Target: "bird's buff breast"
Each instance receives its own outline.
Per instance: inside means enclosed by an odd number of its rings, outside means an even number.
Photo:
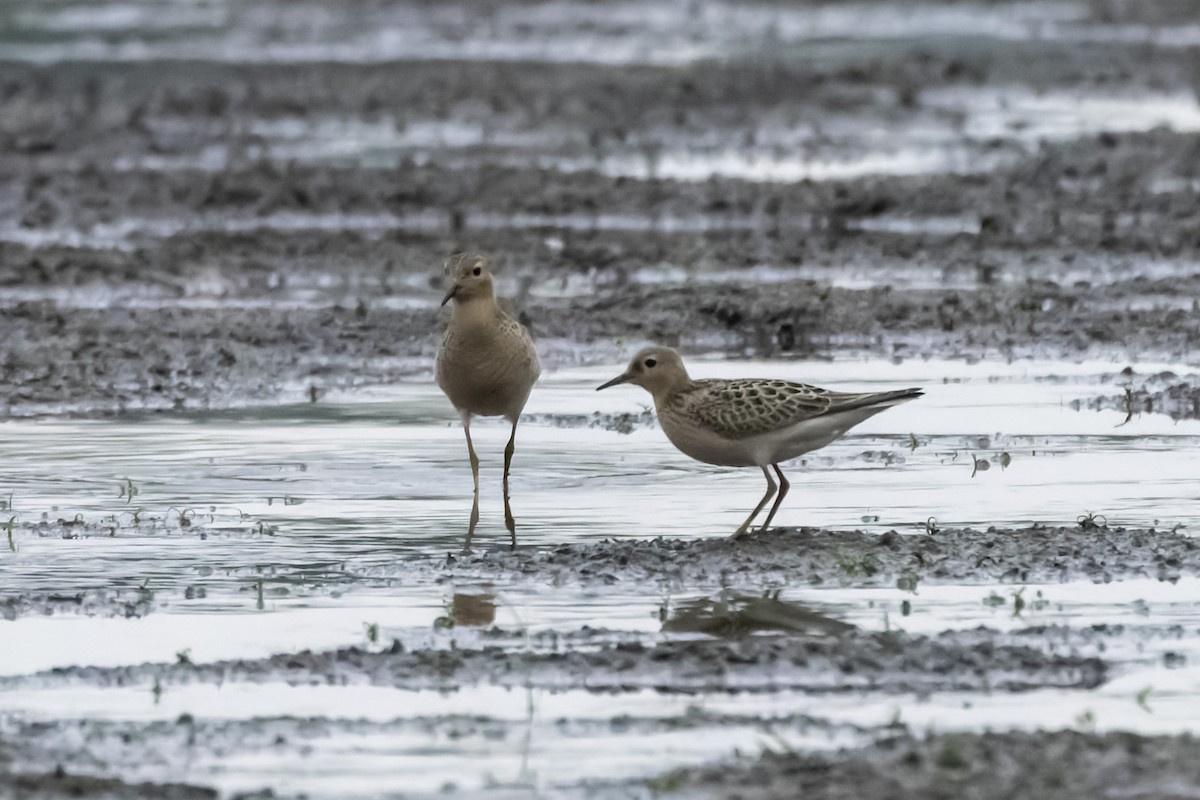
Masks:
[[[437,382],[456,408],[476,414],[514,416],[518,415],[539,373],[536,356],[518,352],[514,358],[513,348],[488,337],[459,334],[448,336],[437,361],[436,374]]]
[[[696,424],[669,408],[657,407],[661,427],[673,445],[686,455],[696,460],[714,465],[735,467],[754,466],[760,463],[759,454],[755,452],[754,441],[728,439],[709,429]]]

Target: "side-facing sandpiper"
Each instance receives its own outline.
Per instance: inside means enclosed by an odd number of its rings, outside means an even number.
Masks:
[[[472,443],[470,425],[473,415],[503,416],[512,423],[512,431],[505,452],[503,483],[505,522],[515,548],[516,530],[509,498],[509,477],[519,416],[540,373],[540,366],[533,342],[526,328],[500,308],[495,300],[492,275],[487,259],[476,253],[465,253],[452,257],[445,268],[450,284],[442,305],[453,301],[453,309],[436,362],[436,382],[462,416],[474,484],[474,498],[464,550],[468,550],[479,516],[479,461]]]
[[[767,531],[790,486],[778,464],[827,445],[864,420],[892,406],[922,396],[922,390],[914,388],[879,393],[843,393],[798,383],[774,379],[691,380],[677,351],[664,347],[648,347],[634,356],[625,372],[597,388],[601,389],[628,382],[646,388],[653,397],[660,424],[670,441],[683,453],[699,461],[720,466],[759,466],[768,482],[766,494],[734,534],[733,539],[743,535],[778,488],[778,496],[760,530]],[[778,487],[768,467],[779,477]]]

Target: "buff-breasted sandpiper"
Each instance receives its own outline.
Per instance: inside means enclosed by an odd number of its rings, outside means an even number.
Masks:
[[[518,321],[501,309],[495,300],[492,276],[488,260],[479,254],[468,253],[455,256],[445,266],[450,285],[442,305],[453,302],[452,314],[436,362],[436,381],[460,414],[465,432],[474,485],[474,496],[466,542],[463,549],[468,549],[479,517],[479,461],[472,443],[470,425],[473,416],[503,416],[512,423],[512,431],[505,450],[503,481],[505,523],[516,546],[516,529],[509,499],[509,477],[519,416],[540,373],[538,357],[528,330]]]
[[[683,453],[699,461],[720,466],[760,466],[768,483],[766,494],[732,537],[741,537],[778,488],[778,496],[760,530],[767,530],[790,486],[778,464],[827,445],[864,420],[892,406],[922,396],[922,390],[915,388],[877,393],[842,393],[790,381],[767,379],[691,380],[679,354],[667,347],[649,347],[635,355],[625,372],[601,386],[597,390],[628,382],[646,388],[653,397],[660,424],[670,441]],[[768,467],[779,477],[778,487]]]

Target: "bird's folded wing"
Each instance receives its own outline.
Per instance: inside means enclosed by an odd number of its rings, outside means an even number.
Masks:
[[[840,398],[859,398],[863,395],[846,395],[807,385],[779,380],[764,380],[744,379],[698,381],[676,401],[686,404],[692,417],[721,436],[736,439],[772,432],[835,410]]]

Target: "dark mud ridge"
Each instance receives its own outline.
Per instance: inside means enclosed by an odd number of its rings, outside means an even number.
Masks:
[[[1176,420],[1189,419],[1200,419],[1200,382],[1195,378],[1183,378],[1169,371],[1143,377],[1135,375],[1131,368],[1126,368],[1117,380],[1124,385],[1124,394],[1074,400],[1071,404],[1075,409],[1112,409],[1124,412],[1129,420],[1142,414],[1158,413],[1165,414]]]
[[[1190,97],[1196,88],[1194,47],[1154,46],[1112,35],[1122,24],[1170,39],[1194,22],[1187,3],[1085,3],[1068,26],[1098,27],[1096,36],[1018,39],[940,34],[921,25],[848,48],[838,36],[793,47],[753,39],[693,63],[663,64],[395,57],[374,61],[226,62],[223,56],[3,64],[0,135],[0,417],[152,409],[201,409],[296,400],[335,388],[427,377],[437,342],[438,267],[451,252],[468,247],[489,251],[552,366],[615,359],[616,342],[648,340],[739,356],[831,357],[851,351],[889,358],[1110,357],[1194,361],[1200,330],[1196,308],[1200,213],[1195,198],[1200,134],[1185,124],[1129,131],[1089,119],[1059,135],[1029,136],[1021,112],[984,135],[971,131],[990,103],[1044,96],[1050,118],[1083,100],[1148,96],[1150,116],[1157,97]],[[967,161],[935,159],[924,174],[874,174],[867,167],[822,179],[764,180],[718,169],[722,157],[842,164],[927,152],[931,135]],[[496,34],[474,3],[373,6],[370,31],[445,30],[444,14],[455,15],[454,44],[465,52]],[[521,30],[522,42],[592,40],[602,3]],[[269,43],[279,37],[266,3],[227,12],[238,43],[254,29]],[[364,32],[364,8],[322,9],[315,37]],[[713,166],[690,181],[659,170],[660,163],[680,159]],[[31,47],[47,29],[20,30],[24,11],[9,42]],[[606,36],[649,34],[605,20]],[[343,148],[383,132],[379,145]],[[663,14],[689,16],[683,6],[665,3]],[[499,13],[536,14],[519,2]]]
[[[759,800],[817,797],[827,800],[861,800],[879,798],[891,800],[977,800],[1053,798],[1057,800],[1094,800],[1098,798],[1194,798],[1200,781],[1200,742],[1191,737],[1144,737],[1126,733],[1092,734],[1067,731],[1048,733],[943,734],[922,738],[906,735],[894,737],[862,749],[829,754],[769,753],[752,762],[675,771],[649,782],[659,796]],[[621,796],[601,791],[596,796]]]
[[[19,617],[38,614],[47,615],[70,613],[93,617],[116,617],[133,618],[145,616],[153,611],[156,606],[153,591],[130,589],[126,590],[87,590],[71,593],[14,595],[0,598],[0,620],[14,620]]]
[[[13,690],[29,685],[158,686],[168,692],[171,685],[202,682],[281,682],[290,685],[369,684],[411,690],[431,689],[451,691],[475,684],[554,689],[582,688],[594,691],[630,691],[648,689],[673,692],[794,690],[817,692],[860,690],[924,694],[939,691],[1014,691],[1045,687],[1094,688],[1105,680],[1106,666],[1098,657],[1037,647],[1020,637],[982,629],[929,636],[853,631],[837,636],[754,636],[733,640],[666,641],[657,644],[623,643],[582,651],[566,648],[552,652],[516,651],[506,647],[406,651],[397,643],[383,652],[352,648],[316,653],[306,651],[253,660],[237,660],[208,663],[147,664],[125,667],[68,667],[26,677],[0,679],[0,689]]]
[[[185,784],[139,783],[128,783],[118,779],[70,774],[60,769],[50,773],[29,773],[7,774],[0,769],[0,800],[60,800],[64,798],[85,798],[89,800],[216,800],[221,796],[215,789]],[[274,796],[257,794],[250,795],[237,795],[229,800],[250,800]]]
[[[607,540],[593,544],[571,544],[545,549],[498,550],[445,558],[429,567],[444,574],[444,579],[508,579],[517,576],[554,583],[582,582],[614,584],[624,582],[696,586],[752,584],[759,587],[802,581],[810,584],[894,585],[901,581],[911,589],[918,582],[1042,583],[1081,580],[1101,582],[1138,577],[1172,581],[1184,575],[1200,575],[1200,542],[1178,531],[1110,528],[1085,519],[1074,527],[1037,526],[1024,529],[945,529],[933,534],[843,532],[809,528],[773,530],[736,539],[667,540]]]
[[[993,800],[997,798],[1075,800],[1116,797],[1179,800],[1195,797],[1194,788],[1200,781],[1200,743],[1191,737],[1141,736],[1125,733],[1099,734],[1063,731],[1047,733],[950,733],[920,737],[905,733],[892,735],[866,747],[830,753],[767,752],[755,759],[695,768],[683,768],[648,779],[625,783],[583,785],[562,796],[596,798],[740,798],[744,800],[791,800],[797,797],[817,797],[829,800]],[[125,783],[118,780],[66,774],[61,770],[44,774],[4,774],[0,787],[0,800],[48,800],[66,797],[108,800],[212,800],[220,796],[214,789],[176,784]],[[129,733],[136,740],[153,732],[156,740],[178,738],[181,733],[207,742],[207,734],[226,734],[209,723],[181,718],[178,724],[157,724]],[[269,792],[233,795],[230,800],[266,800],[277,796]],[[292,734],[297,725],[283,725]]]

